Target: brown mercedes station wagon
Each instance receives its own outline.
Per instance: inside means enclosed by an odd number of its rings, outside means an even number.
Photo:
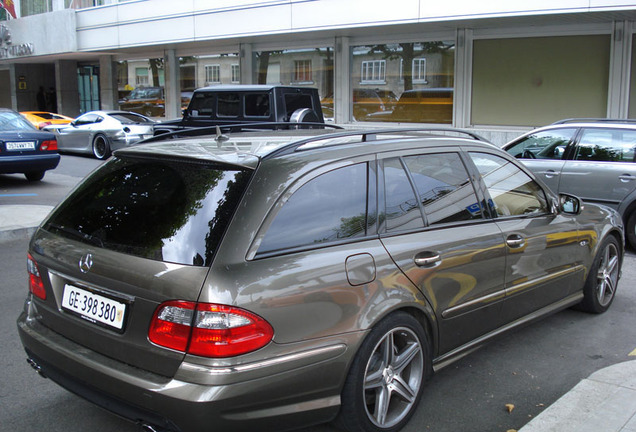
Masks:
[[[358,131],[307,129],[221,133],[205,136],[158,139],[120,150],[86,179],[47,218],[33,236],[27,253],[29,293],[17,326],[31,365],[44,375],[73,392],[150,430],[179,431],[281,430],[330,421],[347,431],[396,431],[410,420],[431,374],[497,335],[572,305],[594,314],[606,311],[614,299],[624,251],[621,217],[611,208],[582,203],[576,196],[555,195],[510,155],[472,135],[448,130],[384,130]]]

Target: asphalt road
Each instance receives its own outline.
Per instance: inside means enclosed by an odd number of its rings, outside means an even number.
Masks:
[[[603,315],[591,315],[571,310],[564,311],[501,338],[437,373],[427,385],[422,402],[404,432],[504,432],[521,427],[592,372],[616,363],[636,359],[636,328],[634,324],[636,305],[636,255],[629,251],[625,260],[616,298],[610,310]],[[116,431],[126,432],[139,430],[136,426],[118,418],[69,393],[52,382],[38,376],[27,364],[16,330],[15,321],[21,309],[27,291],[25,261],[28,240],[0,242],[0,345],[2,352],[0,359],[0,431],[50,431]],[[93,159],[63,156],[62,165],[48,174],[40,184],[29,184],[20,176],[0,176],[0,204],[36,204],[55,205],[80,178],[101,163]],[[333,428],[323,425],[305,429],[301,432],[334,432]],[[505,404],[513,404],[516,408],[509,414]]]

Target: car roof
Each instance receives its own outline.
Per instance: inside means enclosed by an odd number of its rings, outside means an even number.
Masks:
[[[212,86],[202,87],[195,90],[194,93],[205,92],[233,91],[267,91],[271,90],[275,88],[281,88],[298,89],[301,87],[280,85],[268,84],[261,84],[245,85],[235,84],[236,85],[229,84],[221,84]],[[316,90],[312,88],[308,87],[306,88],[301,88],[304,90]]]
[[[449,128],[415,128],[409,129],[341,130],[335,132],[324,129],[268,130],[222,134],[218,131],[216,135],[201,136],[163,140],[151,142],[142,141],[136,145],[117,151],[116,155],[155,156],[183,159],[195,159],[255,169],[260,160],[271,159],[293,154],[300,155],[310,151],[321,153],[321,158],[330,159],[324,152],[343,150],[348,153],[365,154],[396,149],[411,145],[416,139],[419,147],[447,145],[454,144],[458,145],[473,144],[492,149],[497,147],[472,132]]]

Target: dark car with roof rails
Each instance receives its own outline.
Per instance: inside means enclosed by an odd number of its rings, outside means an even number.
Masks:
[[[621,217],[613,209],[585,204],[572,195],[556,195],[513,157],[471,133],[448,129],[275,129],[285,124],[270,123],[271,130],[222,125],[210,135],[154,137],[142,144],[121,149],[82,182],[44,221],[30,240],[27,257],[29,292],[17,326],[29,363],[42,374],[83,397],[152,431],[280,431],[325,422],[350,432],[395,432],[407,423],[416,410],[430,375],[503,333],[571,306],[593,313],[604,313],[615,300],[624,251]]]
[[[28,181],[40,181],[44,176],[46,171],[56,168],[60,159],[56,138],[54,134],[39,130],[17,112],[4,108],[0,108],[0,174],[24,174]]]
[[[253,123],[270,123],[281,122],[294,123],[303,122],[324,123],[319,95],[317,88],[275,85],[216,85],[197,89],[193,93],[188,106],[185,110],[182,119],[163,121],[155,125],[155,135],[190,128],[207,127],[221,125]]]
[[[626,238],[631,247],[636,249],[636,120],[620,119],[567,119],[531,131],[511,141],[502,147],[509,153],[519,159],[545,183],[557,193],[570,193],[578,196],[585,202],[610,206],[619,212],[624,221]]]

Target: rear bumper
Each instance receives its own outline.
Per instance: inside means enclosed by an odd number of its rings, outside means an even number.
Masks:
[[[6,155],[0,156],[0,173],[8,174],[11,173],[21,173],[45,171],[56,168],[60,160],[60,155],[56,153],[51,154],[41,154],[8,156]]]
[[[282,430],[330,421],[338,412],[340,404],[340,392],[351,350],[347,350],[344,344],[334,344],[332,349],[315,350],[317,354],[313,359],[310,351],[299,359],[288,355],[284,365],[261,363],[246,364],[241,368],[213,367],[184,362],[174,378],[160,376],[120,362],[86,349],[50,330],[25,310],[18,319],[18,331],[28,356],[40,368],[40,372],[67,389],[92,402],[133,422],[150,425],[159,430],[174,431],[209,431],[212,424],[215,431]]]

